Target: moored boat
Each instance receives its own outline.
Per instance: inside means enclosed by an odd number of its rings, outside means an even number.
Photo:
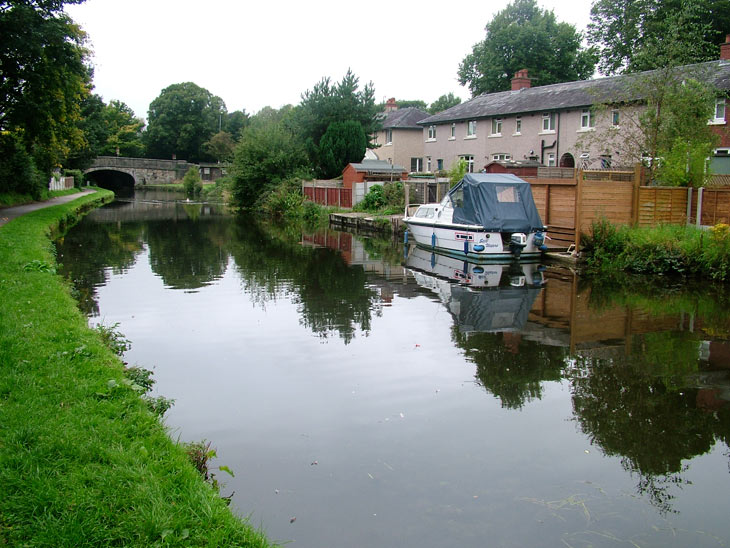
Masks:
[[[406,215],[404,221],[408,228],[407,237],[412,237],[418,245],[442,253],[475,261],[503,260],[539,257],[547,248],[545,244],[545,227],[536,208],[529,183],[512,174],[494,173],[469,174],[451,189],[440,203],[420,205],[412,215]]]

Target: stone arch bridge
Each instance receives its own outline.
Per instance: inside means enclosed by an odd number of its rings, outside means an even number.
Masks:
[[[181,180],[190,167],[198,167],[198,165],[190,163],[184,160],[169,160],[106,156],[100,156],[95,159],[93,165],[84,171],[88,178],[103,187],[134,187],[149,184],[161,184],[170,183]]]

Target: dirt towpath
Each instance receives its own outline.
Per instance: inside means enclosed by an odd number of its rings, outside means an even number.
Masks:
[[[95,192],[94,190],[84,188],[81,192],[69,195],[56,197],[40,202],[34,202],[27,204],[5,208],[0,208],[0,226],[2,226],[11,220],[24,214],[35,210],[69,202],[77,199],[85,195]]]

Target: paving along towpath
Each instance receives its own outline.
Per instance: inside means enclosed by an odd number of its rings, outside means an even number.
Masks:
[[[80,192],[68,195],[55,197],[45,201],[37,202],[16,206],[4,208],[0,208],[0,226],[2,226],[11,220],[26,213],[40,209],[69,202],[77,199],[87,194],[95,192],[93,189],[85,189]]]

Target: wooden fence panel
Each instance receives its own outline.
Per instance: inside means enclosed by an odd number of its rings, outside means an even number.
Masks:
[[[704,225],[714,225],[719,223],[730,224],[730,189],[715,189],[705,188],[703,193],[701,223]]]
[[[632,212],[633,204],[633,182],[613,181],[583,181],[581,188],[582,189],[580,219],[580,230],[584,233],[588,233],[593,222],[604,218],[615,224],[630,224],[634,221]]]
[[[661,224],[687,224],[687,212],[688,188],[639,187],[639,196],[638,227],[651,227]]]

